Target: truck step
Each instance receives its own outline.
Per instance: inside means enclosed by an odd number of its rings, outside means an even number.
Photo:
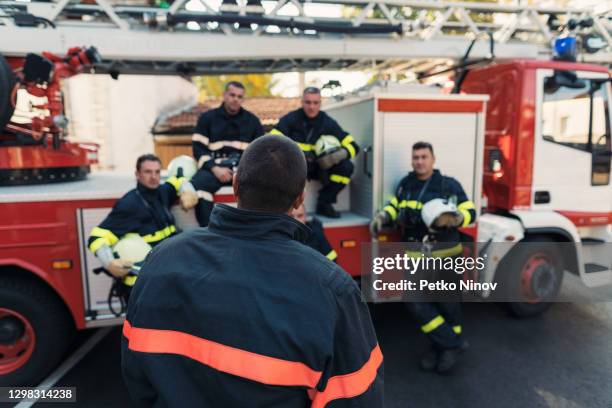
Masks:
[[[610,271],[608,270],[610,269],[605,266],[599,264],[591,263],[586,263],[585,266],[585,273],[591,273],[606,272]]]

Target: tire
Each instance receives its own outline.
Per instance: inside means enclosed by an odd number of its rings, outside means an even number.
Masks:
[[[519,246],[512,250],[500,265],[498,281],[502,290],[502,296],[504,300],[517,299],[526,299],[524,301],[501,303],[512,316],[522,318],[540,315],[550,307],[560,290],[563,279],[563,255],[553,240],[543,237],[534,237],[521,241]]]
[[[0,131],[2,131],[8,122],[12,115],[14,110],[14,107],[11,100],[11,94],[15,85],[15,77],[12,70],[4,57],[0,53]]]
[[[67,347],[71,342],[75,330],[67,310],[55,293],[34,279],[23,277],[6,276],[0,278],[0,351],[0,386],[35,386],[55,367],[66,351]]]

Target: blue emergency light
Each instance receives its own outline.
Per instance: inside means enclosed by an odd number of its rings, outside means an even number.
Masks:
[[[567,36],[565,37],[557,38],[554,43],[554,51],[555,59],[559,60],[568,61],[576,61],[577,51],[577,42],[575,37]]]

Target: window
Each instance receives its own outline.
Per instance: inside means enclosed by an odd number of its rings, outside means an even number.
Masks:
[[[592,186],[608,185],[610,181],[610,174],[612,159],[611,137],[608,106],[607,79],[579,79],[573,73],[565,71],[558,71],[553,76],[545,78],[544,85],[544,94],[542,112],[542,136],[544,140],[591,153],[592,157],[591,182]]]

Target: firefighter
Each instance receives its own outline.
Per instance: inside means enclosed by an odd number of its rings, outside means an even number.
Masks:
[[[417,142],[412,147],[412,163],[413,171],[401,180],[394,196],[372,221],[371,228],[373,235],[377,235],[384,225],[397,222],[401,227],[403,241],[417,244],[409,245],[416,252],[416,256],[421,256],[423,241],[429,242],[431,246],[428,256],[442,258],[460,256],[463,252],[458,228],[474,222],[476,214],[473,202],[469,200],[459,182],[453,178],[442,175],[439,171],[434,169],[435,158],[432,145],[426,142]],[[450,294],[452,301],[435,303],[427,302],[410,302],[406,305],[419,323],[424,334],[431,340],[432,347],[419,362],[424,370],[435,370],[440,373],[446,372],[452,369],[461,353],[466,346],[462,334],[460,293]],[[421,211],[426,203],[441,199],[456,203],[457,211],[451,214],[442,208],[439,217],[428,226],[423,221]],[[451,270],[444,278],[456,282],[460,275]]]
[[[305,207],[303,203],[298,209],[294,210],[292,215],[295,219],[309,227],[311,231],[305,243],[309,246],[325,256],[332,261],[337,263],[338,254],[336,252],[332,247],[325,236],[323,226],[320,220],[313,216],[310,221],[307,221]]]
[[[367,307],[354,280],[338,266],[316,251],[299,242],[308,234],[308,228],[291,217],[292,211],[302,204],[306,179],[306,163],[298,146],[287,137],[265,136],[251,143],[244,153],[232,182],[238,208],[220,204],[214,206],[208,228],[193,229],[153,249],[145,261],[131,297],[122,337],[122,368],[124,380],[133,399],[143,406],[204,407],[360,407],[377,408],[383,405],[382,357]]]
[[[338,195],[349,183],[354,167],[350,159],[354,158],[359,153],[359,148],[353,137],[341,128],[337,122],[321,110],[321,94],[319,89],[315,87],[308,87],[303,91],[302,100],[302,108],[293,111],[282,117],[271,133],[285,135],[298,143],[306,158],[308,166],[308,179],[318,179],[323,185],[319,192],[316,209],[316,213],[323,216],[333,218],[340,218],[340,213],[333,207]]]
[[[242,107],[245,91],[243,84],[232,80],[226,84],[223,96],[223,103],[219,107],[205,112],[199,117],[192,140],[193,155],[198,165],[198,171],[191,181],[198,193],[199,200],[196,210],[196,217],[200,226],[207,226],[213,206],[213,194],[223,186],[231,185],[232,175],[243,152],[253,140],[264,133],[262,125],[256,116]]]
[[[163,240],[178,233],[174,219],[169,209],[179,196],[181,205],[186,210],[194,207],[197,202],[197,196],[193,187],[183,178],[171,177],[165,183],[160,185],[161,160],[156,156],[148,153],[138,158],[136,164],[136,170],[137,186],[126,194],[116,202],[108,216],[96,227],[91,231],[88,243],[88,247],[102,263],[107,271],[116,278],[121,279],[124,285],[131,289],[136,279],[136,274],[128,274],[133,266],[132,262],[116,257],[112,248],[122,238],[131,234],[136,234],[152,247],[158,244]]]

